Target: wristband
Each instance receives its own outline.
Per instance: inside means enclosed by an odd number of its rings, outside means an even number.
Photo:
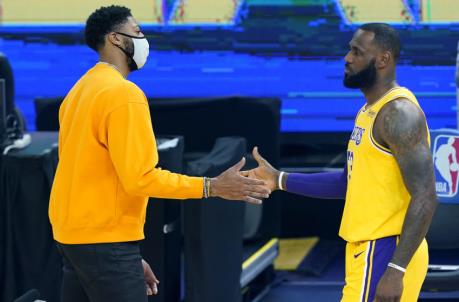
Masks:
[[[400,266],[390,262],[388,263],[388,267],[389,267],[393,268],[404,273],[406,272],[406,269]]]
[[[282,181],[283,175],[286,173],[284,172],[280,172],[278,179],[278,187],[280,190],[284,190],[284,188],[282,186]]]

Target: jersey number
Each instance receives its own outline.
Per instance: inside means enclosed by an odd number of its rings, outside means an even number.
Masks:
[[[353,152],[348,150],[347,153],[347,157],[348,173],[348,181],[351,177],[352,170],[353,164],[354,154]]]

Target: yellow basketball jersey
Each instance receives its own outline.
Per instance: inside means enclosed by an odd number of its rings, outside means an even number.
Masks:
[[[404,184],[399,167],[390,150],[378,144],[372,136],[372,128],[377,115],[383,106],[389,102],[399,98],[404,98],[410,100],[419,107],[416,97],[407,89],[402,87],[397,87],[390,90],[370,107],[363,106],[358,113],[355,122],[355,126],[348,144],[347,157],[348,181],[345,205],[339,235],[348,242],[366,241],[394,235],[400,235],[406,212],[409,206],[410,196]]]

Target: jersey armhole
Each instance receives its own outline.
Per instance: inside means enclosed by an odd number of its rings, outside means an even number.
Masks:
[[[383,152],[384,154],[392,156],[393,155],[390,149],[387,148],[383,146],[377,142],[373,135],[373,129],[374,121],[371,126],[369,135],[370,137],[370,141],[373,146],[374,147],[379,151]]]
[[[376,115],[373,122],[372,121],[369,137],[370,135],[370,140],[373,146],[378,150],[388,155],[394,156],[391,150],[390,149],[383,146],[377,142],[373,135],[373,127],[380,112],[384,106],[391,102],[402,98],[406,99],[411,102],[418,106],[414,101],[410,99],[409,95],[405,93],[402,93],[395,95],[392,99],[383,104]]]

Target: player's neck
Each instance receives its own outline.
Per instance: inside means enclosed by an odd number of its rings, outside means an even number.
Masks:
[[[129,73],[129,69],[125,61],[122,61],[126,59],[123,57],[114,55],[107,52],[101,52],[99,56],[99,61],[102,62],[108,63],[109,65],[113,65],[115,69],[116,69],[122,74],[124,78],[128,78],[127,77]]]
[[[372,105],[375,103],[383,96],[389,91],[394,88],[399,86],[395,79],[391,79],[387,81],[378,81],[375,85],[370,88],[366,89],[362,89],[362,91],[365,97],[367,105]]]

